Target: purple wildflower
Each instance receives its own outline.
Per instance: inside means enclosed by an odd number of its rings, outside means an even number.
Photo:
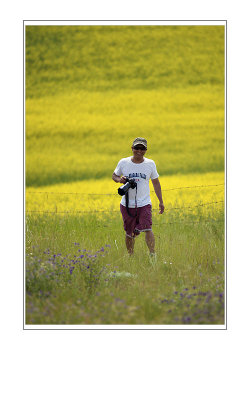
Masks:
[[[121,302],[124,303],[124,300],[119,298],[115,298],[116,303],[117,302]]]

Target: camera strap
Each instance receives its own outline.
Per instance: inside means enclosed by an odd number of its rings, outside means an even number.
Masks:
[[[136,217],[137,215],[137,185],[136,187],[135,190],[136,188],[135,203],[135,211],[136,209],[135,215],[132,215],[129,210],[129,190],[127,191],[125,195],[126,205],[127,212],[130,217]]]

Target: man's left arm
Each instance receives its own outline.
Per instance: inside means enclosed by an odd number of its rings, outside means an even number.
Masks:
[[[154,188],[154,190],[158,198],[159,202],[159,212],[161,215],[164,211],[164,206],[162,196],[161,187],[160,182],[158,178],[154,179],[152,179],[152,183]]]

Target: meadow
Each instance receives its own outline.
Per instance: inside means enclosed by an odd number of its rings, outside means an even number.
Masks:
[[[166,27],[97,27],[55,27],[27,26],[26,31],[26,116],[25,124],[26,204],[25,238],[26,324],[94,324],[157,324],[161,325],[224,324],[224,50],[224,26]],[[125,250],[124,235],[119,208],[118,186],[110,178],[119,159],[130,154],[132,140],[138,136],[147,137],[149,145],[147,156],[156,162],[161,182],[166,210],[163,215],[158,215],[158,201],[150,184],[153,210],[153,228],[156,238],[157,261],[155,265],[150,264],[143,234],[136,239],[135,254],[130,258]]]
[[[170,210],[163,217],[153,211],[154,229],[156,240],[157,261],[155,265],[151,266],[143,236],[136,239],[134,256],[130,257],[125,250],[124,235],[120,215],[116,213],[103,214],[101,219],[97,214],[80,215],[76,214],[64,215],[59,214],[27,216],[26,227],[27,235],[26,252],[26,324],[116,324],[120,325],[125,324],[170,324],[224,324],[224,210],[222,205],[216,207],[206,206],[206,218],[202,212],[190,213],[178,210]]]

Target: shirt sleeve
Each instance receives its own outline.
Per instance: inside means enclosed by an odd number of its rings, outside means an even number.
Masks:
[[[122,174],[122,160],[120,160],[117,165],[117,166],[114,171],[114,172],[117,176],[121,176]]]
[[[158,178],[159,176],[159,174],[158,174],[155,162],[153,160],[152,164],[152,168],[151,177],[150,175],[151,180],[154,179]]]

